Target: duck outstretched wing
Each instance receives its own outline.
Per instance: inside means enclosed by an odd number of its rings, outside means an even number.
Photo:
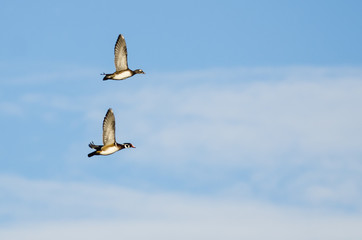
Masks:
[[[116,71],[120,71],[128,69],[127,56],[127,49],[125,40],[122,34],[120,34],[116,42],[114,50],[114,59],[116,70]]]
[[[115,137],[115,118],[113,112],[111,108],[109,108],[104,119],[103,124],[103,144],[104,146],[113,144],[116,142]]]

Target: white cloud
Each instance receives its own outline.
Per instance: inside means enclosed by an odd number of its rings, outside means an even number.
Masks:
[[[156,87],[148,87],[148,93],[137,94],[128,98],[137,99],[131,114],[138,112],[132,126],[142,121],[143,126],[147,120],[153,125],[157,120],[165,123],[161,128],[144,137],[152,136],[152,141],[163,149],[173,149],[173,153],[182,155],[186,146],[188,151],[196,152],[202,150],[218,157],[223,156],[222,163],[233,161],[237,164],[250,164],[250,157],[255,158],[252,164],[269,161],[278,161],[282,155],[293,155],[297,158],[305,158],[305,161],[314,161],[315,157],[341,156],[347,154],[352,156],[351,160],[361,155],[359,146],[362,141],[362,129],[360,123],[362,119],[362,113],[358,110],[361,99],[362,82],[355,79],[334,78],[321,80],[312,78],[297,81],[286,76],[283,81],[235,83],[225,86],[221,84],[199,85],[195,83],[192,87],[169,91]],[[202,161],[210,161],[209,157],[198,159]],[[158,118],[152,121],[152,114]],[[138,105],[142,110],[138,111]]]
[[[135,239],[185,239],[189,238],[218,239],[224,238],[231,239],[264,239],[268,238],[287,239],[358,239],[362,237],[360,226],[362,222],[361,216],[341,214],[328,214],[322,211],[312,211],[305,209],[285,207],[244,199],[231,199],[227,196],[211,197],[157,192],[159,193],[132,190],[118,186],[95,183],[53,182],[29,180],[10,176],[1,176],[0,187],[2,192],[6,192],[13,200],[11,207],[1,204],[1,215],[7,214],[19,221],[13,224],[8,224],[0,228],[0,238],[9,240],[28,239],[60,239],[118,239],[122,238]]]

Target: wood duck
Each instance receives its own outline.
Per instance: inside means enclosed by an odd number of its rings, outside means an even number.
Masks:
[[[89,147],[96,150],[96,151],[92,152],[88,154],[88,157],[91,157],[95,155],[109,155],[114,153],[125,148],[136,148],[130,143],[126,143],[120,144],[116,142],[115,137],[115,118],[113,112],[111,108],[109,108],[104,118],[103,125],[103,145],[95,145],[92,141],[89,145]]]
[[[131,70],[128,68],[127,57],[127,49],[125,40],[122,34],[120,34],[116,42],[114,50],[114,55],[115,55],[114,59],[116,70],[115,72],[111,74],[107,74],[103,73],[100,75],[105,75],[103,79],[104,80],[123,80],[132,76],[136,74],[145,74],[142,69]]]

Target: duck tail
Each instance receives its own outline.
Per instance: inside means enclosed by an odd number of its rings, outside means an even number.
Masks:
[[[95,151],[90,153],[89,152],[88,157],[93,157],[91,156],[97,155],[97,151]]]
[[[103,79],[104,80],[112,79],[111,75],[113,74],[107,74],[103,73],[103,74],[100,75],[105,75]]]

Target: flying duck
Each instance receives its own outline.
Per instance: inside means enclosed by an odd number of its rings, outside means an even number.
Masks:
[[[125,148],[135,148],[131,143],[127,143],[121,144],[117,143],[115,139],[115,118],[113,112],[111,108],[109,108],[104,118],[103,125],[103,145],[95,145],[92,141],[89,145],[90,149],[91,148],[96,150],[88,154],[88,157],[91,157],[95,155],[109,155],[114,153]]]
[[[120,34],[116,42],[114,50],[114,55],[115,55],[114,59],[116,70],[115,72],[111,74],[107,74],[103,73],[100,75],[105,75],[103,79],[104,80],[109,80],[107,79],[116,80],[123,80],[132,76],[136,74],[144,74],[143,70],[139,69],[134,70],[134,71],[129,69],[128,67],[127,58],[127,49],[125,40],[122,34]]]

